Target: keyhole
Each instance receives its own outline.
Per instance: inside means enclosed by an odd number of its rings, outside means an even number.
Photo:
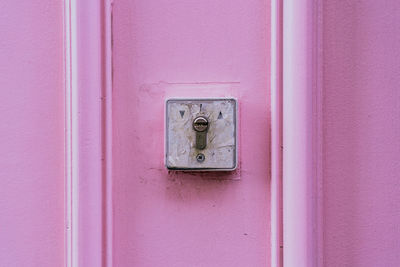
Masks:
[[[203,116],[198,116],[200,117],[196,117],[193,122],[193,128],[198,132],[202,132],[207,130],[208,128],[208,122],[207,118]]]
[[[196,132],[196,148],[200,150],[205,149],[207,142],[207,132],[209,124],[208,120],[206,117],[202,116],[199,116],[195,118],[193,122],[193,127]]]

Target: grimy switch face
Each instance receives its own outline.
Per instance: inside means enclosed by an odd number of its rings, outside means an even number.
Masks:
[[[184,170],[234,170],[237,165],[237,140],[236,135],[237,100],[230,98],[220,98],[216,99],[168,99],[166,102],[166,165],[167,169]]]

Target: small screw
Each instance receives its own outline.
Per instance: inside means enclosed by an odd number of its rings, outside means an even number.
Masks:
[[[203,162],[205,159],[205,155],[201,153],[197,154],[196,158],[198,162]]]

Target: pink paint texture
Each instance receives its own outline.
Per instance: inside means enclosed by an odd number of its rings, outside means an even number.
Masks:
[[[323,164],[324,188],[324,266],[400,266],[400,156],[400,126],[399,122],[400,106],[400,27],[400,3],[394,0],[382,1],[328,1],[324,2],[323,50],[324,69],[323,78],[324,92],[323,139],[324,160]]]
[[[1,126],[0,139],[0,266],[62,266],[64,261],[64,113],[63,48],[63,1],[1,1],[0,6],[0,116]]]
[[[114,0],[113,21],[113,235],[113,266],[268,266],[270,261],[270,143],[269,37],[270,25],[268,1],[210,0],[153,0],[143,1]],[[398,119],[400,110],[400,31],[400,4],[396,1],[323,1],[323,234],[322,238],[323,266],[400,266],[400,211],[399,178],[400,128]],[[0,118],[3,124],[0,134],[0,266],[63,266],[64,261],[64,101],[62,1],[3,1],[0,5],[0,89]],[[229,174],[194,175],[167,171],[164,166],[164,100],[169,97],[236,97],[239,102],[239,170]],[[80,2],[78,56],[79,88],[80,122],[80,171],[79,246],[74,247],[80,254],[79,262],[84,265],[99,264],[104,243],[101,221],[103,202],[100,162],[102,126],[99,119],[102,77],[100,22],[97,18],[100,8],[99,3]],[[284,170],[295,182],[286,181],[285,190],[295,205],[288,209],[291,229],[308,229],[307,199],[313,196],[305,183],[313,154],[308,149],[311,106],[306,76],[313,66],[307,65],[309,69],[284,73],[295,94],[283,95],[290,126],[302,131],[286,132],[286,158],[295,163]],[[311,14],[312,1],[304,1],[308,6],[297,1],[298,9],[292,4],[286,25],[287,34],[297,37],[285,46],[295,52],[285,65],[308,63],[312,37],[303,15]],[[307,266],[315,257],[306,248],[312,233],[304,231],[286,231],[286,266]]]
[[[269,5],[263,1],[131,1],[119,0],[114,2],[113,19],[113,70],[114,74],[113,97],[113,167],[114,225],[113,264],[118,266],[268,266],[270,249],[269,218],[269,67]],[[243,144],[240,148],[240,180],[225,179],[221,180],[186,174],[168,173],[164,166],[164,99],[169,96],[189,96],[236,96],[240,106],[240,133]]]

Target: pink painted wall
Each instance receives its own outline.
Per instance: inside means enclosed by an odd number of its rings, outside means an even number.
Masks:
[[[64,138],[63,41],[63,1],[46,1],[1,1],[0,6],[0,119],[1,123],[0,142],[0,266],[62,266],[64,259]]]
[[[379,1],[370,0],[360,1],[332,1],[324,1],[324,21],[323,32],[324,68],[323,75],[324,95],[323,110],[324,141],[323,145],[324,155],[323,169],[324,181],[324,266],[400,266],[400,125],[399,121],[400,109],[400,2],[395,0]]]
[[[156,0],[142,1],[115,0],[113,6],[113,71],[114,75],[113,96],[113,158],[114,232],[113,255],[115,266],[268,266],[270,249],[269,196],[269,36],[270,25],[268,1],[211,0],[195,1]],[[240,104],[240,154],[241,162],[240,171],[233,175],[220,174],[221,179],[207,179],[207,175],[197,175],[168,173],[163,164],[164,142],[164,99],[168,96],[236,96]],[[179,85],[166,83],[196,83],[211,82],[207,84]],[[241,180],[228,180],[233,177]]]

